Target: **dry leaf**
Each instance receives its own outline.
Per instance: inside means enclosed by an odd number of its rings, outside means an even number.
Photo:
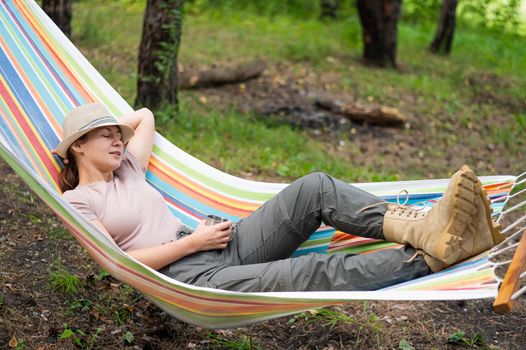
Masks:
[[[17,347],[18,343],[18,342],[15,336],[13,335],[8,344],[11,348],[13,348]]]

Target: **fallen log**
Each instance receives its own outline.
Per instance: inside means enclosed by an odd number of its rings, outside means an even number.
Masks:
[[[363,106],[354,102],[345,100],[326,93],[314,93],[309,95],[309,96],[318,107],[329,110],[333,112],[341,114],[356,122],[366,123],[374,125],[389,126],[394,126],[401,127],[410,119],[401,113],[398,109],[392,107],[380,106]]]
[[[257,60],[229,68],[213,68],[205,70],[183,70],[179,72],[178,83],[179,89],[188,89],[220,85],[243,82],[260,76],[266,68],[266,63],[261,60]]]

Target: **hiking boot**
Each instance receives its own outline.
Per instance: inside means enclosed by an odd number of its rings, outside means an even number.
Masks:
[[[388,205],[383,224],[383,232],[386,239],[393,242],[410,245],[416,249],[422,251],[438,261],[431,268],[443,268],[474,255],[473,249],[474,242],[478,242],[479,236],[475,230],[468,229],[478,217],[486,214],[480,211],[481,206],[485,210],[481,195],[482,189],[476,176],[468,166],[464,166],[453,175],[443,196],[430,210],[425,211],[420,207],[392,204]],[[477,247],[488,245],[476,243]]]
[[[460,248],[464,251],[464,255],[470,254],[475,255],[481,253],[490,249],[505,239],[505,236],[500,233],[500,224],[496,224],[492,219],[492,215],[493,211],[490,206],[490,202],[487,195],[486,191],[481,187],[481,190],[476,199],[476,204],[477,210],[473,222],[467,226],[468,233],[464,235],[463,243]],[[479,181],[479,187],[481,185]]]

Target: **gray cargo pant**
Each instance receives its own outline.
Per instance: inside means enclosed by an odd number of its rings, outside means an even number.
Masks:
[[[298,291],[373,290],[410,280],[432,273],[421,255],[414,256],[416,252],[412,247],[407,246],[401,249],[390,249],[359,255],[345,253],[325,254],[308,254],[295,257],[289,257],[323,222],[341,231],[384,240],[382,229],[386,205],[378,205],[357,213],[360,209],[383,200],[353,186],[322,173],[314,173],[296,180],[250,215],[235,224],[233,238],[226,249],[200,252],[187,256],[163,268],[161,272],[183,282],[207,287],[246,292],[281,291]]]

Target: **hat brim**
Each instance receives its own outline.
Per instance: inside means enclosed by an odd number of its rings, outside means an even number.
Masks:
[[[57,147],[55,151],[56,154],[63,158],[67,158],[67,152],[70,146],[78,139],[91,131],[102,127],[109,126],[119,126],[121,133],[121,139],[124,145],[132,138],[134,134],[134,130],[126,124],[120,123],[107,123],[105,124],[99,124],[92,128],[89,128],[75,132],[69,135],[62,140]]]

